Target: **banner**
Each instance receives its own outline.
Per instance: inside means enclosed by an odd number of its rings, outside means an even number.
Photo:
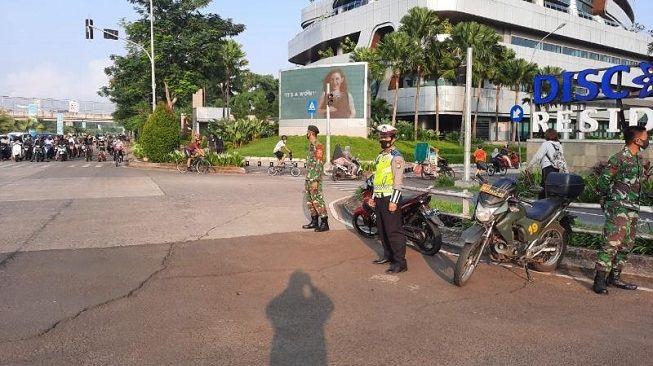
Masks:
[[[281,71],[280,78],[280,120],[293,120],[314,118],[319,119],[326,119],[326,107],[331,99],[330,114],[331,119],[367,119],[367,94],[366,90],[367,82],[367,63],[349,63],[348,64],[324,65],[307,67]],[[331,96],[326,95],[327,84],[330,84]],[[316,109],[311,108],[312,101],[317,101]]]

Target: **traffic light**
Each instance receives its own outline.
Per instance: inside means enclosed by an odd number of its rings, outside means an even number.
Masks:
[[[328,96],[328,106],[333,106],[334,102],[334,95],[333,93],[329,93]]]
[[[118,30],[111,29],[107,29],[105,28],[103,33],[105,39],[118,40]]]
[[[86,39],[93,39],[94,36],[93,31],[93,20],[91,19],[86,19],[85,22],[85,33]]]

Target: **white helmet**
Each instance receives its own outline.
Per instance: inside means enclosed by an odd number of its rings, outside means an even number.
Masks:
[[[396,134],[397,130],[395,127],[388,124],[383,124],[377,127],[377,129],[380,133],[380,137],[394,137]]]

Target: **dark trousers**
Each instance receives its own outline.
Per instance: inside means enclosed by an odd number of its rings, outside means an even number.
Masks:
[[[559,172],[559,169],[557,169],[552,166],[548,166],[542,170],[542,176],[541,185],[543,189],[539,194],[538,199],[542,199],[546,198],[545,186],[546,178],[550,172]]]
[[[378,231],[384,251],[384,257],[388,259],[393,263],[402,267],[406,267],[406,261],[405,257],[406,249],[406,241],[402,226],[402,214],[399,206],[394,213],[389,212],[388,208],[390,201],[390,197],[375,198]]]

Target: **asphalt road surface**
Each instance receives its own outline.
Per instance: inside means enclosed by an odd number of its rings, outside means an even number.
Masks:
[[[608,297],[592,294],[586,279],[535,274],[535,282],[528,284],[521,269],[482,264],[466,288],[457,288],[450,282],[456,257],[442,253],[430,258],[408,250],[409,271],[398,276],[384,274],[385,267],[369,263],[380,254],[378,242],[360,238],[332,218],[330,233],[306,232],[299,227],[307,220],[302,206],[302,179],[261,175],[203,176],[164,171],[144,171],[101,163],[86,164],[75,162],[0,164],[0,365],[526,365],[649,365],[653,352],[652,292],[613,290]],[[325,196],[329,202],[350,195],[359,182],[326,183]]]

